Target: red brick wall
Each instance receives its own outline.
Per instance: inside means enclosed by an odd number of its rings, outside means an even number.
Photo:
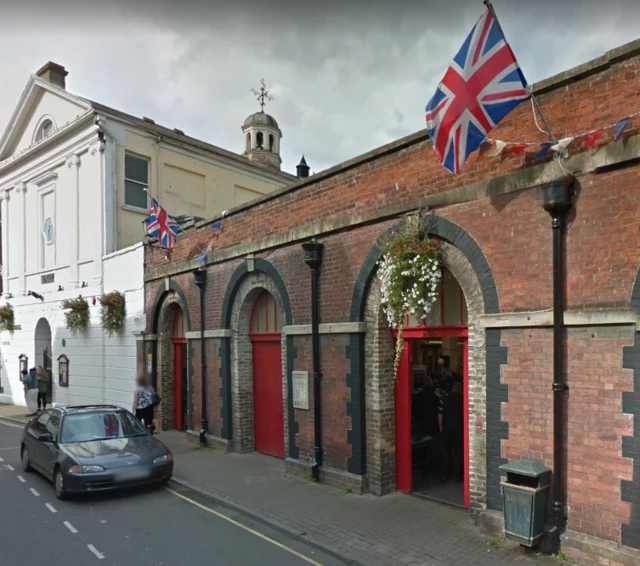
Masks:
[[[632,480],[633,462],[621,456],[622,437],[633,434],[631,417],[622,413],[622,392],[634,390],[632,371],[622,369],[622,348],[633,344],[633,334],[629,327],[611,327],[569,329],[567,336],[567,382],[570,388],[567,397],[567,419],[566,432],[568,460],[566,464],[567,489],[569,509],[569,528],[575,531],[620,543],[620,523],[630,523],[631,505],[621,501],[621,479]],[[509,423],[509,439],[502,444],[502,456],[508,460],[535,459],[553,468],[553,396],[552,329],[547,329],[503,330],[502,345],[508,348],[509,364],[502,369],[502,382],[509,385],[509,402],[503,407],[502,418]]]

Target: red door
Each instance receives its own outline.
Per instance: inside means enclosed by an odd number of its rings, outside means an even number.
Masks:
[[[412,492],[412,464],[411,441],[411,382],[410,377],[411,344],[409,340],[404,340],[404,347],[401,357],[395,382],[395,415],[396,437],[396,489],[408,493]]]
[[[173,394],[174,404],[174,427],[178,430],[184,430],[184,426],[183,387],[183,365],[185,361],[185,345],[174,339],[174,390]]]
[[[253,348],[254,422],[255,450],[262,453],[284,459],[284,419],[282,377],[281,350],[280,334],[276,338],[266,335],[252,336]]]

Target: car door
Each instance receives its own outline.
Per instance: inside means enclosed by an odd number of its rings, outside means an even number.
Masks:
[[[50,413],[50,417],[44,426],[46,431],[51,434],[54,440],[53,442],[41,442],[42,448],[44,473],[49,477],[53,479],[53,473],[58,454],[58,444],[61,416],[60,411],[51,408]]]
[[[25,442],[29,455],[29,459],[33,467],[42,473],[47,474],[46,465],[48,448],[43,445],[47,444],[38,440],[39,436],[48,432],[46,426],[50,419],[52,410],[51,409],[42,413],[33,423],[29,429],[25,438]]]

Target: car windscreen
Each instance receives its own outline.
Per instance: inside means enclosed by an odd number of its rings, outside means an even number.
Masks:
[[[125,411],[97,411],[91,412],[66,415],[63,421],[60,440],[63,443],[75,443],[147,435],[148,431],[144,427],[133,415]]]

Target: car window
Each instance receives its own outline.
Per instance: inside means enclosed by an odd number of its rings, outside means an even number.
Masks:
[[[46,427],[48,423],[51,416],[51,411],[46,411],[37,418],[32,427],[34,431],[37,435],[46,433],[47,429]]]
[[[53,411],[50,416],[47,423],[45,424],[46,432],[50,432],[54,439],[57,438],[60,424],[60,415],[57,411]]]
[[[148,431],[144,427],[134,416],[125,411],[98,411],[74,414],[68,414],[63,421],[61,436],[61,443],[73,443],[147,435]]]

